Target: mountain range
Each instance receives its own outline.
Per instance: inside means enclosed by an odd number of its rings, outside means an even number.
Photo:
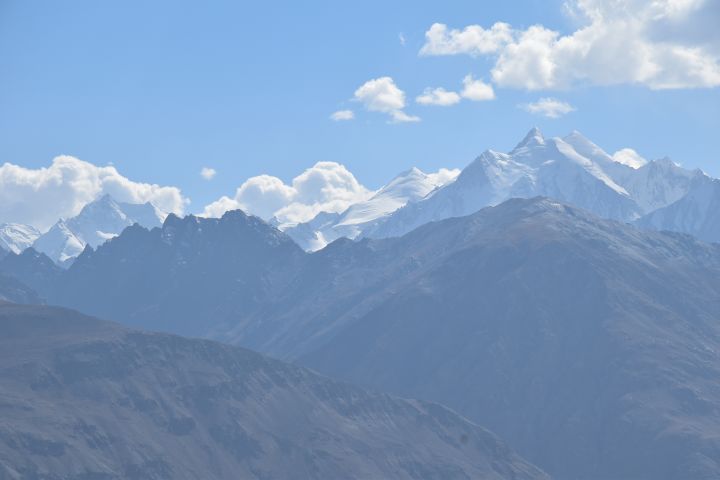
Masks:
[[[372,228],[384,218],[407,204],[421,200],[430,193],[455,178],[455,172],[443,177],[437,174],[427,174],[414,167],[409,170],[401,173],[380,189],[369,199],[352,205],[342,213],[321,212],[309,222],[296,225],[283,225],[271,221],[306,250],[315,251],[320,249],[338,238],[356,238]]]
[[[87,248],[69,269],[58,276],[52,262],[44,262],[42,278],[56,278],[52,285],[39,288],[40,294],[55,304],[78,307],[82,311],[135,326],[201,337],[220,318],[248,315],[276,297],[293,278],[292,272],[296,271],[306,255],[291,239],[258,218],[237,210],[228,212],[221,219],[169,215],[161,228],[149,230],[137,225],[128,228],[119,236],[94,250]],[[6,265],[18,259],[9,255],[0,263]],[[27,280],[29,273],[17,276],[22,282]],[[27,255],[29,265],[38,262]]]
[[[306,251],[317,251],[338,238],[384,238],[402,235],[428,222],[471,214],[486,206],[496,205],[510,198],[528,198],[544,196],[584,208],[602,217],[636,223],[644,228],[663,229],[691,234],[708,241],[720,242],[716,205],[720,204],[718,181],[697,170],[687,170],[667,158],[629,165],[622,163],[576,131],[562,138],[546,138],[534,127],[512,151],[505,153],[487,150],[460,172],[444,169],[429,175],[414,167],[401,173],[374,193],[369,199],[353,204],[341,213],[322,212],[306,223],[283,223],[272,217],[269,222],[287,234]],[[19,253],[30,246],[47,255],[59,265],[68,267],[87,245],[95,248],[135,223],[148,228],[159,227],[167,215],[151,204],[118,203],[107,194],[85,206],[78,215],[67,220],[61,219],[44,234],[30,226],[16,223],[0,225],[0,254],[8,252]]]
[[[160,226],[167,215],[150,203],[141,204],[121,203],[116,201],[109,195],[104,195],[96,200],[85,205],[77,215],[69,219],[60,219],[47,231],[42,233],[30,225],[18,224],[0,224],[0,251],[18,254],[31,246],[37,251],[45,254],[57,264],[63,266],[68,266],[88,245],[94,248],[121,233],[126,227],[137,224],[150,228]]]
[[[383,204],[384,208],[368,208],[366,201],[352,207],[340,214],[322,213],[309,222],[282,229],[306,250],[315,250],[340,236],[354,239],[363,237],[382,238],[399,236],[429,222],[471,214],[484,207],[496,205],[510,198],[528,198],[544,196],[586,209],[602,217],[693,234],[701,233],[706,240],[720,241],[720,233],[704,224],[717,225],[712,216],[717,210],[712,208],[720,199],[717,188],[710,192],[705,186],[715,181],[699,170],[687,170],[666,158],[631,166],[619,162],[577,131],[562,138],[546,138],[534,127],[512,151],[505,153],[488,150],[463,169],[458,177],[439,185],[428,184],[426,176],[417,170],[404,173],[381,189],[369,203]],[[387,197],[394,198],[395,202],[383,202]],[[667,207],[671,213],[663,213]]]
[[[720,247],[680,234],[646,230],[549,199],[513,199],[467,216],[429,223],[401,237],[353,241],[341,238],[316,253],[307,254],[280,231],[256,218],[235,210],[218,219],[168,217],[162,228],[148,230],[136,225],[95,250],[86,249],[68,270],[59,269],[42,254],[9,255],[0,262],[0,270],[35,288],[46,300],[139,327],[214,338],[297,363],[368,388],[442,403],[497,433],[527,459],[559,479],[590,478],[676,479],[716,477],[720,471],[720,392],[714,379],[720,375]]]
[[[31,242],[33,231],[16,224],[0,230],[9,240],[0,256],[0,301],[61,305],[136,328],[206,338],[250,349],[283,361],[313,370],[364,389],[440,403],[494,432],[528,461],[559,479],[708,479],[720,476],[720,322],[720,206],[720,182],[698,170],[690,171],[667,159],[623,164],[578,133],[548,140],[535,128],[509,153],[486,151],[456,176],[436,177],[415,169],[402,173],[368,199],[340,213],[323,212],[306,224],[269,223],[236,209],[216,218],[164,216],[151,206],[120,205],[108,196],[90,204],[77,216]],[[390,463],[410,478],[474,477],[494,463],[487,450],[471,453],[484,460],[478,465],[468,465],[451,436],[436,426],[422,434],[460,471],[428,470],[440,461],[417,463],[417,451],[400,460],[374,454],[356,469],[380,477],[391,476]],[[260,477],[267,467],[276,476],[290,466],[269,447],[248,460],[203,457],[197,464],[176,463],[199,473],[211,461]],[[319,476],[343,476],[349,461],[319,437],[321,445],[303,456],[302,469],[314,464]],[[177,377],[162,360],[182,365],[188,355],[208,372],[223,366],[206,364],[186,351],[153,344],[144,370],[157,369],[157,378]],[[111,344],[127,349],[131,358],[144,358],[147,344],[125,342],[137,336],[225,348],[210,342],[137,332],[113,324]],[[502,478],[544,475],[497,441],[491,451],[505,450],[495,471]],[[137,456],[108,459],[100,451],[93,465],[105,465],[108,476],[136,466],[143,475],[174,476],[164,463],[158,472],[138,463]],[[213,438],[212,422],[194,410],[187,415],[202,425],[187,440],[205,451]],[[12,311],[14,316],[74,318],[80,314],[34,306]],[[7,474],[43,476],[29,465],[50,469],[60,464],[28,460]],[[104,377],[83,383],[85,391],[129,389]],[[147,432],[156,444],[181,449],[165,431]],[[152,390],[162,411],[187,411],[188,405],[164,407],[168,393]],[[401,415],[395,434],[380,422],[381,438],[396,438],[408,428]],[[25,403],[47,400],[14,383]],[[297,403],[322,401],[314,392],[303,389]],[[12,428],[38,432],[28,415]],[[366,449],[367,438],[349,438],[340,443]],[[51,445],[31,436],[10,445]],[[129,433],[121,440],[130,452],[138,448]],[[132,385],[146,391],[146,377],[132,377]],[[373,418],[392,416],[388,411],[362,410]],[[68,476],[94,472],[82,459],[82,472],[69,469]],[[266,432],[253,429],[249,437],[267,439]],[[63,419],[78,415],[64,403]],[[62,425],[62,419],[47,417],[48,424]],[[333,412],[339,405],[323,403],[322,408]],[[192,376],[184,389],[203,380]],[[285,373],[273,377],[286,386]],[[266,390],[254,390],[258,398],[269,395]],[[26,438],[10,431],[5,438]],[[268,418],[282,415],[280,406]]]
[[[655,210],[636,222],[639,226],[660,230],[678,231],[687,233],[709,242],[720,242],[720,180],[702,176],[693,179],[692,185],[687,194],[677,201],[665,207]]]
[[[118,203],[110,195],[105,195],[86,205],[77,216],[66,220],[61,219],[46,232],[37,238],[33,244],[34,249],[47,255],[55,262],[61,264],[73,261],[83,250],[86,246],[97,247],[109,239],[119,234],[127,227],[137,223],[149,228],[161,225],[166,215],[150,203],[140,204]]]
[[[441,406],[372,393],[239,348],[206,341],[131,330],[60,308],[0,304],[0,419],[0,477],[10,479],[199,479],[335,478],[352,479],[383,478],[418,479],[476,478],[529,480],[550,478],[513,452],[494,435]]]

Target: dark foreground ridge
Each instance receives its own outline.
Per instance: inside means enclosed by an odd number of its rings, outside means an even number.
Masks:
[[[291,478],[326,479],[410,478],[421,479],[543,479],[548,477],[511,451],[496,436],[440,406],[374,394],[320,376],[302,368],[272,360],[246,350],[209,341],[135,331],[60,308],[1,304],[0,312],[0,479],[268,479]]]

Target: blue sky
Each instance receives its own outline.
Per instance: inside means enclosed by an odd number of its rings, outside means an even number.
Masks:
[[[33,169],[48,166],[56,155],[67,154],[98,165],[112,164],[131,180],[179,187],[192,201],[187,211],[198,211],[221,195],[230,195],[247,177],[267,173],[288,181],[318,161],[342,162],[367,188],[377,188],[399,172],[414,165],[426,170],[464,166],[485,149],[509,150],[535,124],[548,135],[563,135],[576,128],[609,152],[631,146],[647,159],[668,156],[688,167],[698,167],[720,177],[720,91],[717,87],[654,89],[649,81],[596,81],[598,62],[587,79],[569,80],[530,91],[509,81],[494,83],[495,100],[462,102],[448,107],[418,105],[414,99],[430,86],[458,92],[467,73],[491,83],[497,55],[419,55],[428,29],[436,22],[457,30],[473,24],[488,28],[502,20],[520,32],[537,23],[567,36],[590,21],[572,14],[558,0],[499,2],[458,1],[452,2],[185,2],[3,1],[0,5],[0,160]],[[387,76],[406,94],[404,112],[421,118],[420,122],[388,123],[388,114],[368,110],[352,96],[365,81]],[[717,55],[716,39],[690,39],[688,31],[705,31],[688,22],[677,28],[653,29],[648,35],[656,42],[668,40],[702,47]],[[576,110],[554,119],[530,113],[519,107],[548,96],[571,105]],[[355,111],[352,121],[331,121],[329,115],[344,108]],[[717,8],[708,7],[695,16],[716,25]],[[214,168],[218,174],[209,182],[198,174],[202,167]]]

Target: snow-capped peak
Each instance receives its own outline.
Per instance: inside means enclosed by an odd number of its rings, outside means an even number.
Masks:
[[[400,236],[425,223],[473,213],[483,207],[495,205],[513,197],[523,197],[546,196],[590,210],[601,216],[628,221],[639,217],[643,212],[636,202],[627,186],[631,168],[615,163],[607,153],[576,131],[563,138],[545,138],[538,128],[533,128],[515,148],[507,154],[487,150],[463,170],[457,180],[439,189],[420,201],[409,204],[391,215],[365,234],[371,237]]]
[[[666,170],[669,169],[682,168],[681,166],[666,156],[659,159],[653,161],[652,163],[656,166]]]
[[[720,180],[711,178],[696,170],[695,175],[691,180],[689,191],[675,202],[653,211],[638,221],[638,225],[655,229],[678,231],[691,234],[703,240],[711,242],[720,242]]]
[[[387,184],[379,189],[367,200],[354,204],[340,214],[329,215],[323,212],[310,221],[300,225],[280,226],[283,231],[289,235],[306,250],[316,250],[341,237],[356,238],[365,230],[392,213],[407,204],[421,200],[435,190],[454,181],[460,172],[459,170],[441,169],[436,172],[428,174],[416,167],[412,167],[396,176]]]
[[[599,163],[605,166],[613,163],[613,158],[601,148],[587,138],[577,130],[573,130],[570,134],[562,138],[563,141],[572,146],[575,151],[581,155],[591,160]]]
[[[378,190],[370,199],[353,205],[341,214],[338,226],[349,225],[356,225],[371,222],[391,213],[409,202],[417,201],[423,198],[436,188],[454,179],[459,172],[444,169],[432,174],[427,174],[418,168],[414,167],[392,178],[389,183]]]
[[[122,220],[126,219],[127,215],[123,212],[118,204],[110,195],[106,194],[96,200],[85,205],[78,215],[72,219],[76,222],[85,221],[102,220],[99,217],[110,215]]]
[[[545,196],[586,209],[600,216],[625,221],[633,221],[648,213],[671,204],[688,195],[693,181],[703,172],[687,170],[667,158],[648,162],[628,148],[611,155],[576,130],[564,137],[545,138],[537,127],[530,130],[510,153],[486,150],[451,180],[440,186],[432,186],[431,176],[415,168],[404,172],[375,193],[371,199],[351,206],[337,218],[326,218],[296,226],[294,231],[285,231],[305,248],[311,243],[314,250],[341,236],[356,238],[363,236],[379,238],[400,236],[428,222],[470,214],[484,207],[498,204],[512,197],[530,198],[536,196]],[[622,157],[633,153],[633,158]]]
[[[513,150],[513,152],[524,148],[530,148],[546,144],[545,143],[545,139],[542,133],[538,127],[533,127],[526,135],[523,139]]]
[[[638,169],[647,164],[647,160],[638,154],[634,149],[628,148],[624,148],[617,151],[611,157],[614,162],[627,166],[634,169]]]
[[[127,227],[137,223],[147,228],[160,227],[165,216],[150,203],[138,204],[119,203],[112,197],[106,194],[84,206],[78,215],[67,220],[61,220],[35,242],[34,247],[39,251],[45,253],[56,262],[64,263],[80,254],[87,244],[95,248],[121,233]]]
[[[42,234],[36,229],[29,225],[14,223],[5,223],[0,226],[0,249],[12,252],[18,254],[33,244],[33,242]]]
[[[628,196],[628,192],[607,174],[603,169],[601,164],[594,162],[589,158],[580,154],[572,145],[559,138],[554,138],[552,141],[554,146],[562,156],[579,165],[594,177],[602,182],[617,193]],[[588,147],[594,144],[588,141]]]
[[[65,220],[61,219],[34,242],[33,247],[37,251],[45,254],[58,264],[63,264],[81,254],[86,244],[74,233]]]

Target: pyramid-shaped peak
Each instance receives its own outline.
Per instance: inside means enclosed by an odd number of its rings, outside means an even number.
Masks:
[[[541,131],[538,126],[534,126],[528,133],[526,136],[526,138],[533,136],[533,137],[538,136],[542,138],[543,138],[543,136]]]
[[[427,174],[418,168],[414,166],[407,170],[403,171],[394,177],[388,184],[393,184],[403,180],[412,179],[422,178],[427,177]]]
[[[181,224],[182,220],[182,218],[176,214],[172,212],[168,214],[163,223],[163,228],[170,227],[175,227]]]
[[[522,141],[516,146],[514,150],[517,150],[521,148],[529,148],[535,146],[545,145],[545,139],[542,133],[538,127],[533,127],[526,135]]]
[[[86,204],[83,209],[90,207],[91,208],[95,208],[99,207],[106,208],[108,207],[113,208],[118,208],[118,202],[109,194],[105,193],[105,194]]]
[[[140,208],[141,207],[157,209],[157,208],[151,201],[141,202],[133,201],[125,202],[121,202],[115,199],[111,194],[105,193],[100,197],[86,205],[100,205],[117,207],[121,208],[130,207]]]
[[[670,157],[665,156],[651,161],[648,161],[639,168],[647,168],[656,171],[665,173],[669,171],[678,170],[683,168],[678,164],[669,158]]]
[[[415,166],[413,166],[413,167],[406,171],[401,173],[399,176],[424,176],[425,174],[422,170]]]
[[[81,210],[80,215],[86,214],[92,211],[96,211],[99,209],[119,209],[118,203],[115,200],[110,194],[105,194],[100,197],[86,204]]]
[[[599,147],[579,131],[578,130],[574,130],[569,134],[562,138],[563,141],[573,146],[582,150],[593,149],[599,149]]]
[[[51,228],[50,230],[57,229],[67,230],[68,229],[67,220],[61,217],[58,220]]]
[[[577,130],[573,130],[571,133],[562,138],[563,141],[568,144],[579,154],[593,161],[596,161],[605,164],[617,163],[617,160],[615,160],[604,150]]]
[[[575,139],[589,141],[586,136],[582,134],[579,130],[575,129],[563,138],[563,139],[567,141],[569,139]]]
[[[494,150],[489,149],[484,151],[472,162],[468,165],[465,169],[475,166],[481,165],[485,165],[489,163],[494,163],[500,159],[504,159],[508,158],[508,154],[494,151]]]

